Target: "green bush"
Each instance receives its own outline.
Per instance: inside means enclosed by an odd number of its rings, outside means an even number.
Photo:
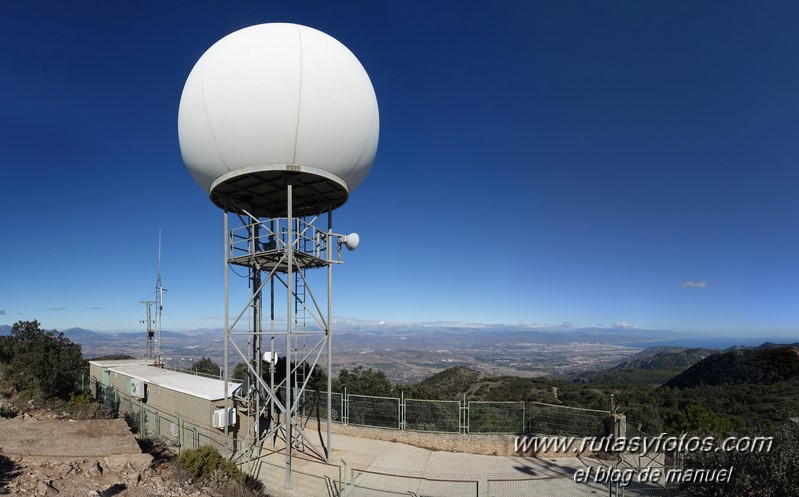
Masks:
[[[111,419],[115,417],[113,413],[102,404],[93,399],[90,394],[85,392],[80,394],[70,393],[70,397],[65,407],[60,410],[66,411],[69,415],[75,419],[83,420],[98,419]]]
[[[685,469],[718,469],[733,468],[730,481],[720,484],[716,482],[686,482],[681,485],[681,489],[689,495],[700,497],[716,497],[739,496],[755,497],[796,496],[797,485],[796,476],[799,471],[799,426],[791,422],[785,422],[770,430],[756,430],[745,432],[731,433],[739,437],[746,436],[774,437],[771,444],[761,450],[749,451],[732,451],[690,452],[686,454],[684,465]]]
[[[178,465],[195,479],[207,481],[216,486],[223,486],[230,482],[243,483],[245,480],[245,476],[237,467],[233,462],[228,460],[221,455],[215,447],[205,445],[195,449],[190,449],[182,452],[178,459]]]
[[[219,378],[221,373],[221,367],[216,363],[209,358],[203,357],[198,360],[193,362],[191,366],[191,370],[198,374],[205,375],[210,377]]]
[[[41,329],[40,324],[35,320],[17,322],[12,326],[11,335],[7,337],[0,344],[0,361],[8,363],[5,374],[17,390],[36,390],[45,398],[57,397],[66,400],[71,393],[76,391],[80,379],[86,372],[87,364],[82,357],[80,345],[73,343],[62,333],[55,330],[48,331]]]

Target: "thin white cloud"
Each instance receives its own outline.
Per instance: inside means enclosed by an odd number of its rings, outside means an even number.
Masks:
[[[384,326],[388,323],[386,321],[382,320],[377,323],[378,326]]]
[[[628,329],[635,328],[635,325],[631,323],[627,322],[617,322],[612,325],[612,328],[619,329]]]
[[[58,312],[63,311],[68,309],[65,307],[52,307],[50,308],[47,309],[49,310]]]
[[[681,285],[682,288],[706,288],[708,283],[700,281],[686,280],[688,281],[684,281]]]

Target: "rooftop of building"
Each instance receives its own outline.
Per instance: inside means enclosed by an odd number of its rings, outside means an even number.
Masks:
[[[149,365],[135,364],[121,364],[111,366],[108,370],[131,378],[141,380],[150,385],[156,385],[160,387],[212,401],[225,398],[225,381],[164,369]],[[228,397],[241,384],[228,382]]]

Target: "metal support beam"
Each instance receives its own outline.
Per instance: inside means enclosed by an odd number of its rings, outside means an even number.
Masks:
[[[251,468],[257,468],[261,450],[269,440],[269,449],[285,450],[285,489],[292,489],[292,460],[299,451],[330,463],[332,455],[332,265],[341,263],[342,235],[333,232],[332,205],[327,209],[327,228],[315,226],[324,223],[324,215],[308,220],[295,216],[294,185],[289,177],[286,187],[286,217],[260,219],[232,204],[229,211],[225,211],[225,408],[231,401],[238,412],[245,413],[247,421],[240,424],[239,436],[243,435],[243,448],[230,448],[229,453],[238,453],[238,457],[252,462]],[[327,380],[325,400],[317,394],[315,407],[320,410],[326,406],[326,434],[320,431],[318,439],[304,427],[303,408],[306,390],[314,373],[321,370],[326,357]],[[243,307],[230,314],[230,271],[239,274],[234,267],[247,268],[250,291]],[[229,393],[228,386],[230,362],[237,356],[247,364],[247,387]],[[277,323],[283,318],[276,316],[276,300],[286,297],[286,329]],[[269,328],[264,327],[262,309],[265,298],[264,292],[269,292]],[[285,367],[276,372],[276,350],[285,345]],[[312,288],[326,278],[327,293],[326,306],[324,297]],[[269,336],[268,356],[269,372],[265,370],[264,334]],[[327,268],[315,280],[311,275],[315,268]],[[306,328],[305,319],[294,319],[301,314],[311,316]],[[235,342],[247,336],[247,348]],[[229,213],[235,214],[233,218],[239,225],[231,227]],[[239,325],[247,322],[247,330],[234,331]],[[226,439],[230,441],[231,428],[225,427]],[[252,319],[241,319],[249,310]],[[285,447],[275,446],[280,439],[285,443]],[[305,348],[309,337],[313,341]]]

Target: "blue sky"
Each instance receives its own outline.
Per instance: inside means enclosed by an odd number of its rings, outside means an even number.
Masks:
[[[374,2],[111,2],[31,2],[6,2],[0,9],[0,139],[3,207],[0,211],[0,324],[36,318],[48,328],[84,327],[101,331],[137,331],[155,282],[158,229],[163,232],[162,271],[167,293],[164,328],[179,330],[222,327],[222,215],[193,181],[181,161],[177,135],[177,110],[183,85],[194,63],[211,44],[234,30],[265,22],[296,22],[327,32],[349,47],[369,73],[380,105],[381,131],[376,161],[369,176],[335,215],[337,232],[359,231],[363,243],[335,272],[335,315],[341,319],[398,322],[452,321],[587,326],[629,326],[749,336],[797,336],[799,289],[799,171],[799,36],[796,32],[799,8],[794,2]]]

